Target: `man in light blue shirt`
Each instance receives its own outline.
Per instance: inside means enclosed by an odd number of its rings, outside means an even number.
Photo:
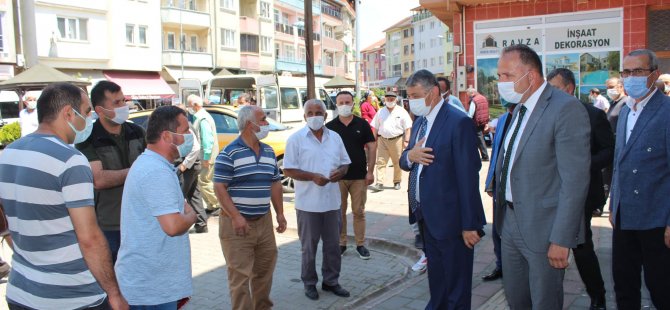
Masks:
[[[459,98],[451,94],[451,89],[450,82],[447,78],[443,77],[437,77],[440,93],[442,97],[448,104],[454,108],[463,112],[464,113],[468,114]]]
[[[155,110],[149,118],[147,130],[147,149],[134,163],[130,169],[124,189],[121,211],[121,246],[115,268],[117,273],[121,290],[131,307],[146,309],[176,309],[179,302],[189,297],[193,294],[190,253],[190,244],[187,230],[196,222],[196,214],[192,207],[186,204],[172,162],[191,151],[194,136],[189,133],[189,124],[184,111],[176,106],[164,106]]]

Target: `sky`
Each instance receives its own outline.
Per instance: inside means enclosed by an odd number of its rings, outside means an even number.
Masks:
[[[360,18],[359,24],[360,30],[360,49],[364,49],[384,37],[383,30],[398,22],[402,19],[412,15],[410,10],[419,6],[419,0],[358,0],[360,3],[360,10],[356,13]]]

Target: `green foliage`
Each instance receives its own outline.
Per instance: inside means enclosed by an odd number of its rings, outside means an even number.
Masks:
[[[361,117],[360,100],[361,100],[360,97],[356,97],[354,100],[354,106],[352,110],[352,113],[356,116]]]
[[[19,122],[15,122],[4,126],[0,129],[0,141],[3,145],[7,145],[21,137],[21,130]]]
[[[383,99],[386,92],[384,89],[380,88],[374,88],[370,90],[372,90],[376,97],[380,99],[380,101],[384,101],[381,99]]]

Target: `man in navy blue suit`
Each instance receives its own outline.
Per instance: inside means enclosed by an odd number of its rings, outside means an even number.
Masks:
[[[413,125],[408,147],[401,156],[400,163],[402,169],[410,172],[408,198],[412,214],[417,219],[422,230],[425,245],[424,249],[429,262],[428,267],[429,286],[431,297],[426,309],[470,309],[474,247],[480,240],[483,227],[486,223],[479,189],[479,171],[481,167],[477,145],[477,135],[474,125],[467,115],[450,107],[440,96],[438,84],[433,74],[426,70],[420,70],[408,78],[406,85],[410,108],[413,114],[417,116]]]
[[[610,204],[610,220],[614,228],[612,246],[612,266],[617,305],[618,309],[640,309],[641,301],[641,269],[644,273],[644,279],[654,305],[657,309],[670,309],[670,295],[667,290],[670,279],[670,201],[667,196],[670,191],[670,123],[667,118],[670,113],[670,99],[654,86],[659,75],[658,60],[654,52],[647,50],[636,50],[629,53],[624,59],[621,75],[626,92],[630,98],[621,111],[617,125],[613,175]]]

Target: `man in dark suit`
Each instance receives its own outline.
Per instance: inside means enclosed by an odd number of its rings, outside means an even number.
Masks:
[[[560,310],[563,306],[563,279],[568,262],[569,250],[583,242],[583,225],[584,207],[589,183],[590,153],[590,126],[587,112],[576,98],[549,85],[544,81],[541,61],[537,53],[528,46],[519,44],[504,48],[498,62],[498,90],[505,100],[519,103],[515,111],[496,164],[496,178],[498,182],[496,227],[502,236],[502,258],[505,294],[511,309],[527,309]]]
[[[582,280],[591,299],[590,310],[606,309],[605,288],[597,256],[594,250],[594,245],[592,239],[591,220],[595,210],[602,209],[606,201],[606,197],[603,188],[603,182],[602,169],[612,164],[614,153],[614,136],[605,112],[589,104],[584,104],[588,114],[591,127],[591,175],[589,189],[584,210],[585,234],[585,242],[573,249],[576,264]],[[564,91],[569,95],[573,95],[576,87],[574,75],[570,70],[563,68],[553,70],[546,76],[549,84]]]
[[[417,116],[411,134],[408,147],[401,156],[400,163],[402,170],[410,171],[409,182],[409,205],[423,232],[426,255],[428,259],[428,274],[431,297],[426,309],[470,309],[471,303],[472,278],[474,247],[479,241],[482,227],[486,224],[479,189],[478,173],[481,166],[477,146],[476,130],[470,118],[463,113],[451,107],[441,98],[437,82],[433,74],[426,70],[420,70],[410,76],[406,83],[411,112]]]
[[[670,295],[667,287],[670,282],[670,201],[667,196],[670,191],[670,123],[667,118],[670,113],[670,99],[655,87],[654,82],[659,78],[658,60],[654,52],[647,50],[636,50],[629,53],[623,60],[623,70],[621,74],[626,92],[631,98],[622,109],[617,126],[615,155],[610,204],[610,221],[614,227],[612,257],[612,266],[617,305],[619,309],[640,309],[641,297],[641,270],[644,270],[644,279],[654,305],[657,309],[670,309]]]

